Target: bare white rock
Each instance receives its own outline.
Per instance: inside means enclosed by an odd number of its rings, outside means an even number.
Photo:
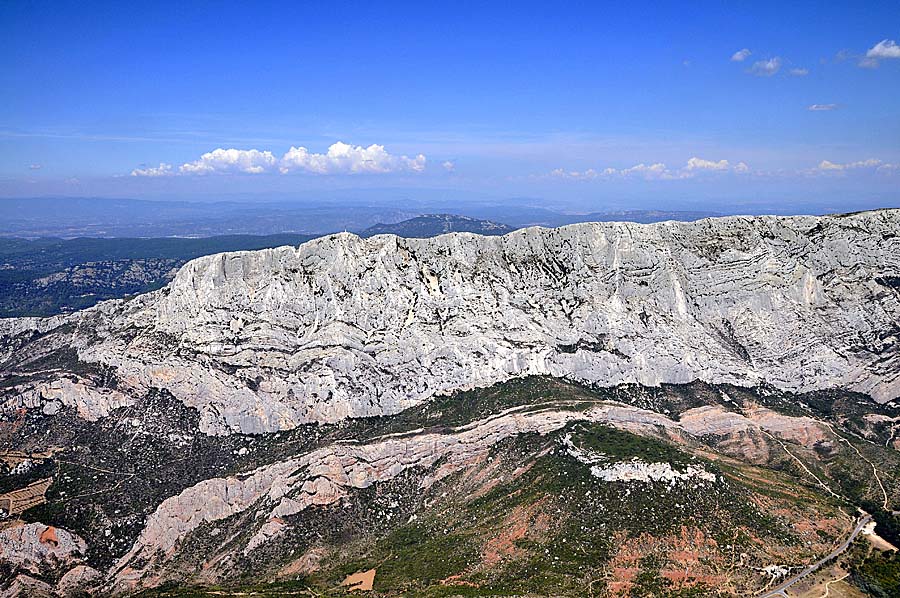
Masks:
[[[630,382],[651,385],[699,380],[750,385],[765,381],[783,389],[800,391],[838,387],[864,392],[884,403],[900,395],[900,357],[897,349],[900,296],[890,281],[900,276],[900,210],[886,210],[839,217],[726,217],[687,223],[583,223],[555,229],[527,228],[498,238],[459,233],[428,239],[404,239],[388,235],[364,239],[345,233],[314,240],[300,246],[212,255],[188,262],[165,289],[131,300],[110,302],[52,322],[74,324],[71,342],[83,359],[113,366],[122,391],[140,393],[151,387],[165,388],[201,414],[201,429],[208,434],[253,433],[289,429],[303,422],[334,422],[345,418],[395,413],[440,393],[491,384],[521,375],[544,374],[606,385]],[[50,321],[31,320],[0,325],[0,332],[53,328]]]

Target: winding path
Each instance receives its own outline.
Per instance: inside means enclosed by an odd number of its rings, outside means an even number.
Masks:
[[[842,543],[826,556],[805,568],[803,571],[791,577],[775,588],[758,595],[757,598],[773,598],[777,597],[788,598],[786,591],[793,585],[815,572],[825,564],[838,556],[846,550],[859,534],[862,530],[871,520],[871,516],[866,513],[857,523],[853,531]]]

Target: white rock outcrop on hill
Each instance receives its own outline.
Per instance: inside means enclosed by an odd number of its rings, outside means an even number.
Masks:
[[[292,247],[211,255],[185,264],[168,287],[128,302],[109,302],[57,321],[75,324],[72,342],[82,359],[113,366],[123,393],[162,387],[201,412],[201,429],[210,434],[253,433],[291,428],[301,423],[398,412],[438,393],[494,383],[525,374],[547,374],[606,385],[630,382],[652,385],[701,380],[749,385],[765,381],[788,391],[840,387],[864,392],[883,402],[900,396],[900,291],[900,210],[886,210],[839,217],[728,217],[691,222],[578,224],[555,229],[526,228],[498,238],[455,233],[429,239],[404,239],[386,235],[365,239],[342,233]],[[44,321],[31,322],[7,330],[47,326]]]

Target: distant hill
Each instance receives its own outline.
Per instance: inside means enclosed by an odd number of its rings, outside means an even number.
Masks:
[[[234,235],[200,238],[161,238],[139,239],[132,238],[20,239],[0,239],[0,317],[32,315],[45,316],[89,307],[100,301],[150,291],[165,285],[181,265],[194,257],[227,251],[260,249],[285,245],[297,245],[311,239],[313,235],[279,234],[264,236]]]
[[[377,224],[362,231],[361,236],[367,237],[379,234],[394,234],[402,237],[419,238],[429,237],[452,232],[467,232],[485,235],[502,235],[512,231],[513,227],[492,221],[451,214],[428,214],[392,224]]]

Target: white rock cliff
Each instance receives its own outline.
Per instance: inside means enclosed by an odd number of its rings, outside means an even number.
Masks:
[[[52,322],[30,319],[0,326],[0,335],[67,323],[75,326],[71,341],[81,359],[113,367],[123,393],[161,387],[201,413],[201,429],[208,434],[251,433],[289,429],[302,423],[399,412],[438,393],[491,384],[520,375],[546,374],[605,385],[629,382],[652,385],[700,380],[748,385],[765,381],[787,391],[839,387],[867,393],[883,403],[900,395],[900,291],[900,210],[887,210],[834,217],[735,217],[651,224],[587,223],[554,229],[528,228],[495,238],[459,233],[427,239],[405,239],[387,235],[364,239],[345,233],[314,240],[300,246],[206,256],[185,264],[168,287],[130,301],[114,301]],[[90,413],[103,413],[104,406],[93,403]]]

